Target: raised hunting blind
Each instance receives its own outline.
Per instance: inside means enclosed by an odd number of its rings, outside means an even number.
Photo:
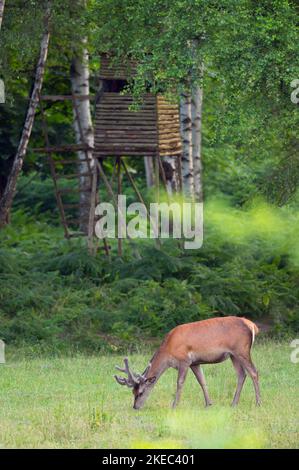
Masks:
[[[167,101],[163,96],[147,93],[143,96],[142,104],[135,111],[133,108],[134,98],[125,90],[130,80],[134,79],[136,66],[132,61],[125,65],[119,65],[105,53],[101,58],[101,65],[99,75],[100,85],[96,96],[78,94],[41,96],[40,103],[43,130],[46,146],[35,150],[47,154],[51,170],[57,203],[66,238],[82,235],[88,235],[88,245],[91,251],[95,251],[94,233],[96,220],[95,208],[99,201],[99,185],[105,186],[110,199],[117,207],[117,196],[122,191],[122,169],[132,186],[139,201],[144,203],[142,196],[136,185],[132,174],[127,167],[124,157],[141,158],[151,158],[153,163],[156,189],[158,194],[160,178],[167,190],[167,182],[170,178],[168,169],[171,165],[166,161],[165,157],[173,159],[172,167],[176,167],[179,179],[177,187],[181,187],[181,157],[182,149],[178,106]],[[50,144],[46,118],[42,101],[56,101],[72,100],[74,118],[80,130],[80,141],[75,144],[62,142],[54,146]],[[94,113],[94,146],[87,145],[80,124],[79,107],[81,100],[95,100]],[[80,212],[83,205],[87,211],[87,229],[83,231],[79,216],[74,218],[74,211]],[[114,172],[110,180],[104,170],[106,158],[114,159]],[[75,192],[79,202],[70,204],[64,202],[65,194]],[[70,182],[69,187],[60,187],[61,177]],[[118,239],[118,254],[122,254],[122,240]],[[104,251],[109,254],[109,246],[104,239]],[[88,182],[82,188],[82,176]],[[77,152],[81,152],[80,159],[73,156]],[[70,157],[61,157],[62,153],[70,154]],[[113,190],[114,182],[118,188]]]
[[[96,105],[95,128],[95,156],[137,156],[149,157],[180,156],[182,151],[179,122],[179,113],[178,106],[170,103],[160,95],[147,94],[143,96],[143,103],[137,111],[132,110],[133,97],[123,91],[129,80],[134,73],[135,69],[133,62],[127,68],[114,65],[107,55],[102,56],[100,73],[101,87],[98,101]]]

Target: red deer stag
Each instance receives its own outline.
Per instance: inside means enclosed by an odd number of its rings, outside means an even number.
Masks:
[[[189,366],[203,390],[206,406],[212,405],[200,364],[208,364],[219,363],[230,357],[237,374],[238,382],[232,405],[238,405],[241,392],[247,372],[251,378],[255,389],[256,404],[260,406],[260,395],[258,377],[258,373],[251,359],[250,351],[258,330],[257,325],[245,318],[230,316],[226,317],[209,319],[180,325],[171,330],[166,336],[142,375],[134,373],[129,368],[128,358],[124,358],[125,368],[115,367],[119,370],[127,374],[127,378],[114,376],[118,383],[132,388],[134,396],[134,410],[142,407],[151,390],[162,374],[170,367],[178,369],[177,389],[173,407],[178,404]]]

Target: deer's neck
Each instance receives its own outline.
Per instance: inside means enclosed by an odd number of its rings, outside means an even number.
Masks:
[[[159,350],[154,354],[154,355],[151,361],[150,362],[150,367],[147,373],[147,378],[156,377],[156,382],[159,378],[163,373],[169,366],[167,358],[163,351]]]

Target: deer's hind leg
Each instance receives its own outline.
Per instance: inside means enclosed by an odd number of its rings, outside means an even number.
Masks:
[[[261,403],[259,384],[259,381],[258,372],[255,366],[252,361],[249,353],[248,357],[245,357],[245,355],[238,355],[237,358],[238,360],[251,378],[254,386],[255,391],[256,403],[259,406]]]
[[[236,391],[232,402],[232,406],[236,406],[239,402],[240,396],[246,377],[246,373],[243,366],[242,365],[239,360],[234,357],[235,356],[230,356],[234,367],[236,371],[237,375],[237,379],[238,379]]]

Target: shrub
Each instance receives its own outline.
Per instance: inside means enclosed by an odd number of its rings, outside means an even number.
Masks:
[[[204,245],[200,250],[180,252],[175,241],[169,241],[159,250],[148,244],[140,244],[141,259],[134,259],[128,252],[124,260],[112,254],[110,261],[100,253],[95,257],[90,257],[87,253],[84,240],[63,241],[60,229],[44,221],[38,221],[19,210],[14,212],[13,223],[0,233],[1,248],[0,253],[0,325],[1,337],[9,343],[37,345],[55,350],[74,348],[110,351],[138,347],[138,341],[143,342],[161,336],[178,324],[218,315],[237,315],[271,319],[276,333],[298,331],[299,319],[298,262],[296,256],[298,248],[295,238],[298,218],[291,209],[272,212],[263,206],[258,206],[257,212],[250,207],[247,212],[214,203],[206,208],[205,236]],[[222,226],[219,207],[222,212],[226,227]],[[281,231],[281,223],[291,222]],[[229,230],[229,223],[234,230]]]

